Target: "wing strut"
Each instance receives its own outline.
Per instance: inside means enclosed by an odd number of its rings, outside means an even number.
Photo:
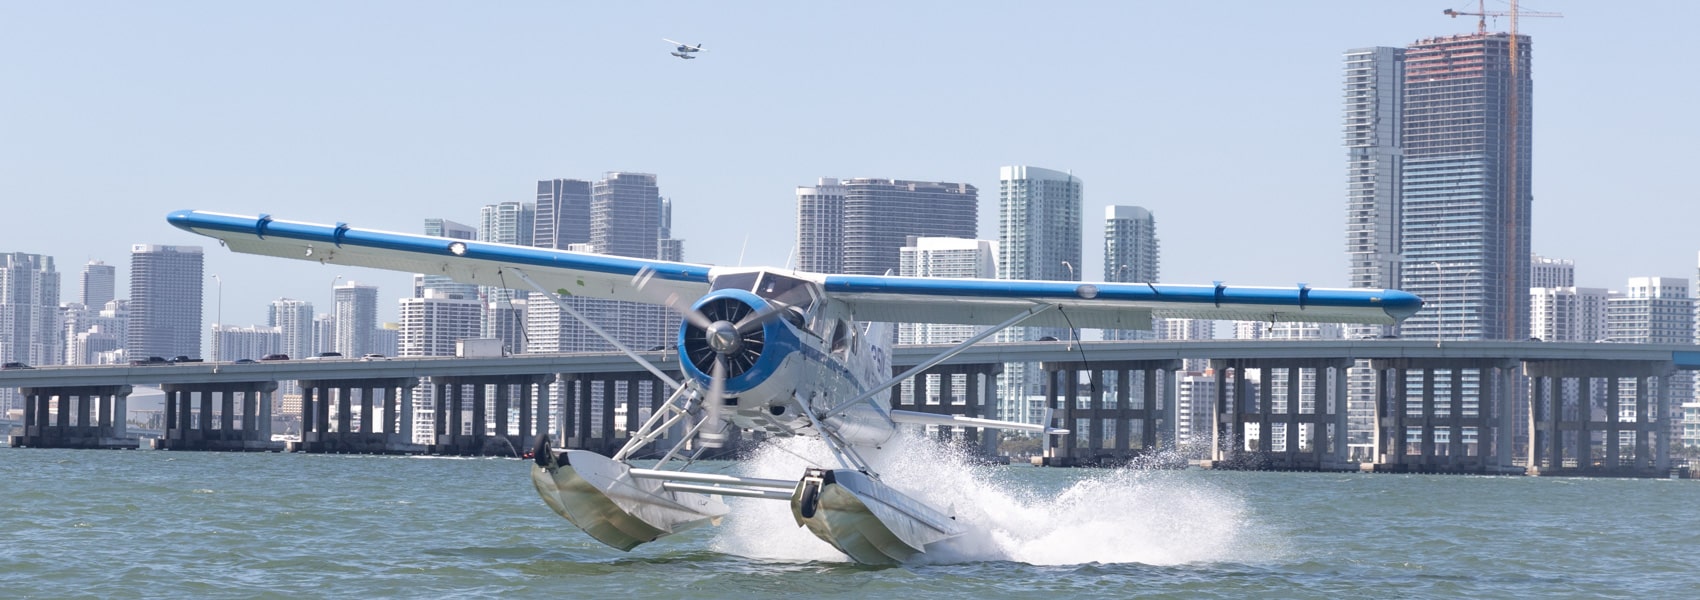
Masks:
[[[958,344],[873,388],[851,399],[841,403],[820,415],[821,421],[836,416],[856,404],[870,399],[896,385],[967,349],[987,337],[1032,317],[1058,307],[1058,304],[1040,304],[1032,307],[963,341]]]
[[[538,292],[553,301],[562,311],[567,313],[583,324],[658,378],[672,389],[676,390],[682,387],[680,383],[667,375],[652,363],[638,355],[590,320],[571,307],[561,298],[545,289],[531,278],[523,271],[517,268],[507,267],[506,271],[514,272],[519,278]]]

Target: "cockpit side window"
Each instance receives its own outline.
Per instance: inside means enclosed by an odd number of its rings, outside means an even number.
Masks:
[[[843,320],[835,320],[831,336],[831,352],[836,353],[842,353],[846,351],[850,345],[851,335],[850,327]]]

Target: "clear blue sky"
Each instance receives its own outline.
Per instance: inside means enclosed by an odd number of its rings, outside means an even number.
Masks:
[[[687,260],[723,264],[750,264],[783,264],[794,244],[794,188],[824,176],[963,181],[981,189],[981,236],[995,239],[997,169],[1011,163],[1074,171],[1086,184],[1086,273],[1098,275],[1103,205],[1144,205],[1157,215],[1164,282],[1340,285],[1345,282],[1341,55],[1344,50],[1472,31],[1474,20],[1446,18],[1441,9],[1474,7],[1465,0],[1266,2],[769,2],[0,2],[0,251],[53,254],[65,278],[64,300],[77,298],[79,265],[92,258],[118,265],[124,293],[130,243],[207,245],[210,241],[169,227],[166,212],[190,208],[416,232],[426,216],[474,223],[481,204],[532,199],[538,178],[594,178],[613,170],[657,173],[663,194],[675,200],[675,235],[686,239]],[[1525,10],[1563,11],[1563,19],[1523,19],[1521,29],[1534,36],[1534,249],[1577,262],[1579,285],[1620,288],[1631,275],[1695,277],[1700,205],[1691,176],[1700,134],[1692,40],[1700,21],[1700,3],[1545,1],[1524,4]],[[328,312],[335,276],[381,285],[380,315],[391,321],[409,276],[240,255],[209,245],[206,273],[223,277],[225,322],[263,323],[267,301],[284,296],[306,299]],[[675,60],[662,37],[707,44],[701,60]],[[217,311],[216,285],[208,278],[207,320]]]

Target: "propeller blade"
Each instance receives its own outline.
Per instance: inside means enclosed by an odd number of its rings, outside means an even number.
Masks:
[[[672,309],[693,326],[706,330],[712,323],[707,317],[696,311],[691,309],[689,305],[681,298],[676,294],[670,294],[666,300],[665,305]]]
[[[747,334],[782,314],[786,307],[777,303],[770,303],[761,310],[750,314],[736,323],[735,327],[740,334]]]
[[[716,355],[712,369],[710,385],[705,400],[706,411],[705,418],[708,422],[704,426],[699,436],[703,446],[713,448],[721,448],[726,440],[725,425],[721,419],[721,410],[724,403],[724,393],[727,368],[724,356]]]

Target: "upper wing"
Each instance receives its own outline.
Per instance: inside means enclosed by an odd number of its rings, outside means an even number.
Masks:
[[[682,46],[687,45],[680,42],[665,38],[662,38],[664,41],[677,46]]]
[[[1061,309],[1041,313],[1021,325],[1081,328],[1150,329],[1152,315],[1177,318],[1394,324],[1417,312],[1423,304],[1417,296],[1397,290],[1315,288],[1296,286],[1288,288],[1130,283],[923,278],[881,276],[826,275],[823,286],[829,296],[849,304],[856,319],[871,321],[997,324],[1020,311],[1041,304],[1056,304]]]
[[[1035,305],[1055,304],[1061,309],[1040,313],[1022,325],[1080,328],[1150,329],[1153,312],[1160,316],[1182,318],[1394,324],[1420,310],[1422,302],[1417,296],[1397,290],[1257,287],[897,277],[794,273],[820,283],[825,294],[848,305],[856,318],[865,321],[997,324]],[[462,282],[508,288],[522,287],[519,278],[506,276],[505,270],[520,269],[541,285],[559,294],[663,304],[671,294],[687,300],[707,294],[714,271],[708,266],[442,238],[272,219],[268,215],[248,216],[180,210],[167,216],[173,226],[219,239],[233,251],[336,264],[445,275]]]
[[[663,304],[672,293],[688,301],[709,292],[709,266],[518,246],[353,228],[341,223],[334,226],[272,219],[269,215],[247,216],[185,210],[171,213],[167,220],[181,229],[219,239],[233,251],[334,264],[449,276],[460,282],[508,288],[526,288],[520,279],[503,271],[516,268],[557,294]],[[633,281],[640,275],[648,281],[641,289]]]

